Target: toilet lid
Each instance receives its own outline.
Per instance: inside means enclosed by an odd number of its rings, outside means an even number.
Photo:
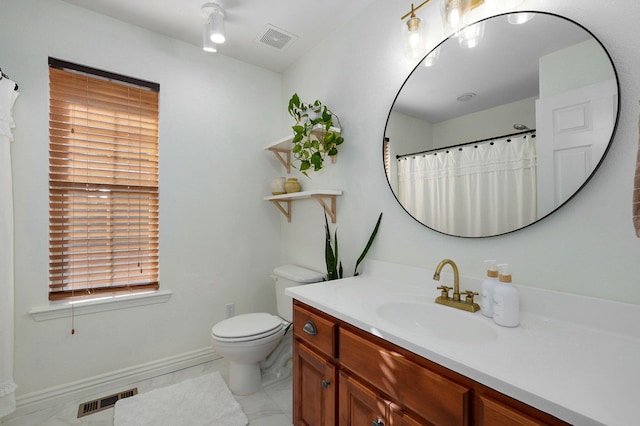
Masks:
[[[279,317],[266,313],[251,313],[236,316],[226,319],[213,326],[212,330],[212,334],[217,337],[228,339],[229,338],[243,338],[248,339],[261,337],[270,335],[282,328],[282,321]]]

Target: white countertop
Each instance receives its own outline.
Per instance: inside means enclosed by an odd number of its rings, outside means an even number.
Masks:
[[[430,332],[418,333],[403,325],[384,318],[376,310],[381,304],[392,302],[429,303],[439,295],[438,284],[452,285],[453,280],[446,273],[452,270],[446,265],[440,282],[432,280],[433,271],[368,260],[363,266],[364,275],[352,278],[288,288],[288,295],[375,335],[570,423],[578,425],[631,425],[640,424],[637,406],[640,402],[640,306],[549,291],[516,285],[520,293],[521,321],[519,328],[500,327],[479,312],[471,313],[434,304],[434,309],[443,309],[443,318],[459,315],[484,334],[475,338],[460,338],[450,331],[445,335]],[[481,279],[461,276],[460,289],[479,291]]]

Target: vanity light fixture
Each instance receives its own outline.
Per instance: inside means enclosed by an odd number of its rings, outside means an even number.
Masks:
[[[402,22],[408,17],[406,25],[402,25],[405,50],[405,54],[409,60],[414,60],[420,58],[425,54],[424,43],[425,36],[424,33],[424,25],[421,29],[420,25],[421,21],[416,15],[415,12],[429,2],[431,0],[427,0],[415,7],[413,3],[411,5],[411,11],[401,17]]]
[[[484,36],[484,31],[485,23],[482,21],[469,26],[465,27],[458,32],[458,37],[459,45],[464,48],[473,48],[477,46],[481,41]]]
[[[424,67],[429,67],[434,66],[438,59],[440,54],[440,48],[438,47],[433,50],[424,58],[423,63]]]
[[[529,21],[535,17],[535,13],[520,12],[518,13],[513,13],[509,14],[507,18],[509,23],[513,25],[518,25],[523,24]]]
[[[464,34],[460,34],[460,30],[466,24],[465,19],[465,14],[485,3],[485,0],[441,0],[441,12],[445,31],[460,37],[460,45],[469,48],[474,47],[479,43],[483,36],[484,32],[484,25],[482,24],[465,29]],[[405,54],[409,60],[413,60],[423,57],[426,52],[424,46],[425,44],[424,25],[421,26],[421,19],[416,16],[416,12],[431,0],[426,0],[415,7],[412,2],[410,11],[400,18],[403,22],[407,18],[406,25],[402,25],[405,49]],[[431,66],[436,58],[429,58],[424,61],[424,66]]]
[[[458,31],[468,23],[469,23],[469,19],[465,19],[472,10],[484,4],[486,0],[442,0],[441,7],[442,18],[445,30],[450,34],[458,34]]]
[[[453,33],[457,33],[459,29],[463,26],[463,14],[465,10],[464,4],[466,0],[443,0],[441,4],[441,9],[444,25],[445,23],[445,28]]]
[[[215,44],[220,44],[224,43],[226,39],[224,21],[225,13],[222,7],[215,3],[204,3],[201,10],[206,19],[204,31],[205,33],[204,37],[208,37],[211,42]],[[203,46],[203,49],[211,51],[211,47],[208,49]]]

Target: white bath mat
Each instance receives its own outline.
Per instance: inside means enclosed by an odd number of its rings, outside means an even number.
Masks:
[[[120,400],[115,404],[114,426],[244,426],[248,425],[248,419],[231,393],[223,379],[218,372],[210,374]]]

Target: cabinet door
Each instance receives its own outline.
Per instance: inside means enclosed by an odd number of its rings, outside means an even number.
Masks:
[[[294,409],[293,418],[295,426],[334,426],[336,422],[336,409],[337,391],[336,382],[337,376],[335,366],[325,358],[319,355],[296,339],[294,344],[293,359],[293,403]]]
[[[389,403],[383,399],[377,396],[375,392],[355,379],[340,371],[339,386],[339,426],[386,426],[389,424],[387,420]]]

